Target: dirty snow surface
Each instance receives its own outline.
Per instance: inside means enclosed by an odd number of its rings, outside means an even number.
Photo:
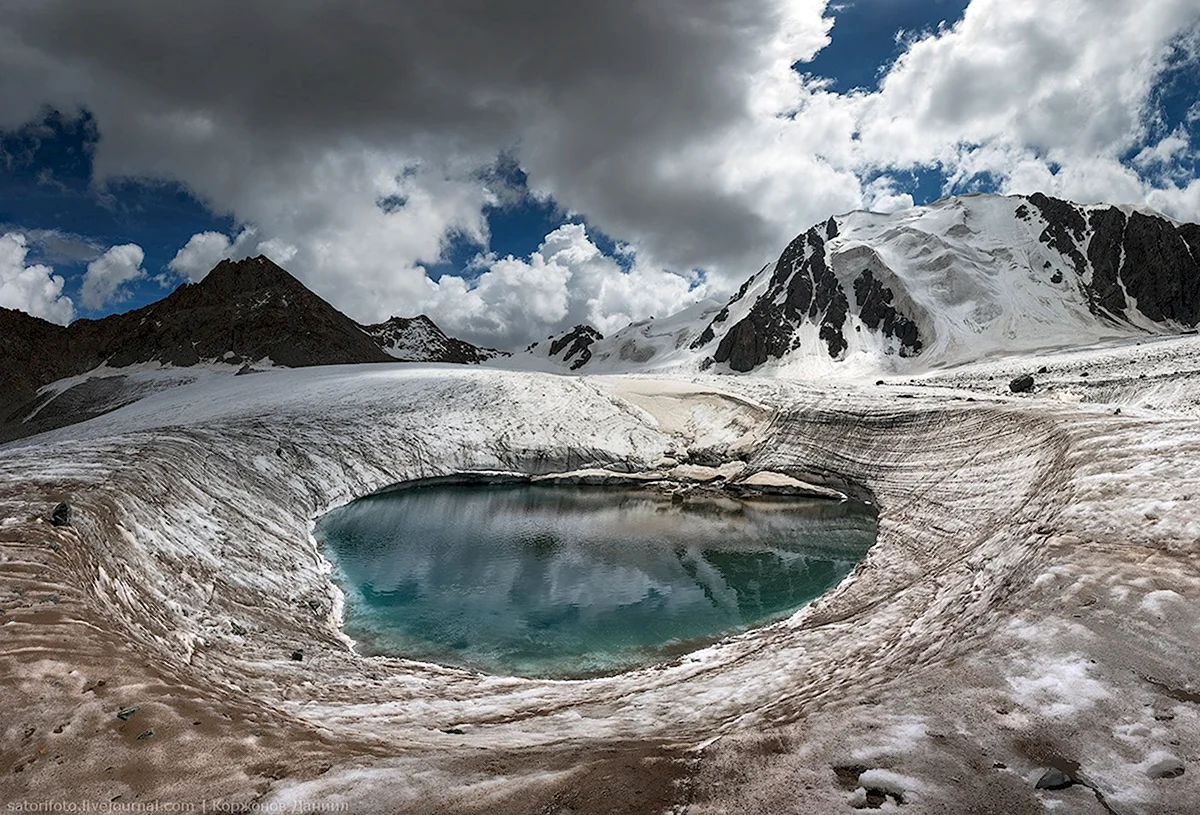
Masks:
[[[302,806],[359,813],[524,812],[850,813],[864,807],[916,813],[1192,813],[1200,811],[1200,371],[1200,340],[1188,336],[989,361],[922,376],[821,385],[757,376],[572,376],[437,366],[362,366],[268,371],[243,378],[210,372],[89,421],[0,446],[0,758],[0,800],[49,801],[212,803],[247,812]],[[545,681],[482,675],[398,659],[358,656],[340,631],[341,598],[310,532],[316,516],[394,482],[464,471],[652,478],[805,485],[871,499],[880,509],[878,544],[837,590],[788,619],[649,668],[595,680]],[[1008,378],[1041,369],[1033,394],[1011,395]],[[49,517],[59,500],[72,504],[72,525],[52,526]],[[1036,788],[1050,769],[1074,782],[1062,790]]]

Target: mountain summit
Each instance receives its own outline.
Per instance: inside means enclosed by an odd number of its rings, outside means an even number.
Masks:
[[[43,425],[54,425],[42,403],[58,394],[36,395],[42,386],[102,368],[118,369],[145,362],[185,368],[203,362],[240,366],[252,363],[290,367],[396,361],[396,347],[409,349],[401,358],[425,361],[477,362],[500,353],[448,337],[425,316],[409,321],[394,317],[386,336],[354,322],[264,255],[239,261],[223,260],[200,282],[183,285],[163,299],[140,309],[95,320],[78,320],[65,327],[16,311],[0,308],[0,358],[5,362],[0,377],[0,426],[0,439],[42,430],[22,421],[39,410]],[[71,399],[84,405],[99,404],[92,413],[118,406],[119,400],[99,400],[78,392]],[[80,418],[81,410],[71,410],[71,415]]]
[[[412,318],[394,316],[382,323],[363,326],[363,330],[374,339],[386,354],[399,361],[416,362],[447,362],[465,364],[476,364],[498,357],[511,356],[508,352],[482,347],[448,336],[425,314]]]
[[[964,196],[890,215],[856,212],[816,225],[791,242],[774,266],[752,277],[706,328],[692,346],[735,371],[749,371],[774,360],[844,361],[854,357],[919,359],[926,365],[956,364],[991,354],[1086,344],[1105,337],[1151,332],[1172,333],[1195,328],[1200,321],[1200,225],[1177,223],[1159,215],[1127,207],[1079,205],[1037,194],[1028,197]]]
[[[570,365],[581,372],[684,368],[745,372],[768,368],[809,376],[854,370],[905,371],[953,365],[992,355],[1090,344],[1108,338],[1191,331],[1200,323],[1200,225],[1180,223],[1134,207],[1076,204],[1039,194],[1010,197],[978,194],[952,198],[892,214],[857,212],[831,218],[801,233],[776,260],[748,279],[731,299],[717,308],[697,305],[666,319],[636,324],[589,344],[590,358]]]

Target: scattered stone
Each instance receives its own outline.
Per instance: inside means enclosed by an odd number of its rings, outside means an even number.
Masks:
[[[278,447],[277,447],[275,452],[276,456],[282,458],[283,456],[283,452],[282,448]]]
[[[1048,374],[1049,370],[1047,366],[1043,366],[1036,372],[1039,374]]]
[[[459,728],[453,727],[451,728],[443,728],[440,732],[451,735],[464,735],[464,731]]]
[[[887,802],[887,793],[880,789],[872,788],[866,790],[866,806],[869,808],[882,808],[883,804]]]
[[[117,718],[123,721],[127,721],[135,715],[140,709],[140,707],[129,707],[120,709],[117,714]]]
[[[1051,768],[1046,770],[1035,784],[1035,789],[1056,790],[1066,789],[1075,783],[1073,778],[1059,769]]]
[[[295,661],[299,661],[303,660],[304,655],[302,649],[297,649],[292,652],[291,656],[291,660]]]
[[[235,374],[235,376],[241,376],[250,374],[257,373],[248,362],[247,364],[243,364]]]
[[[1084,371],[1080,373],[1080,377],[1089,377],[1090,373],[1088,371]]]
[[[1032,375],[1025,374],[1012,380],[1009,385],[1011,393],[1025,393],[1032,392],[1034,388],[1034,380]]]
[[[241,636],[246,636],[247,630],[242,626],[236,622],[231,622],[231,630],[234,635]]]
[[[154,729],[146,729],[137,736],[137,740],[145,740],[150,738],[154,736]]]
[[[57,527],[72,526],[72,508],[67,502],[60,502],[54,509],[51,516],[51,521],[52,525]]]
[[[1119,407],[1114,410],[1114,415],[1121,415],[1122,411],[1120,407]]]
[[[862,765],[833,766],[832,769],[839,784],[846,790],[854,790],[859,786],[858,781],[860,775],[869,768]]]

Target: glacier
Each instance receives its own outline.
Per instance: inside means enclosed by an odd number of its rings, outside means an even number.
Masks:
[[[1100,321],[1077,284],[1055,301],[1027,297],[1059,285],[1039,278],[1033,288],[997,277],[987,294],[935,293],[885,240],[874,249],[894,275],[896,307],[934,297],[1018,304],[988,320],[931,306],[920,352],[909,356],[848,308],[844,354],[831,358],[818,321],[801,324],[795,351],[741,376],[704,362],[721,337],[693,346],[717,314],[705,303],[686,319],[645,322],[592,344],[592,362],[573,372],[532,354],[475,365],[377,363],[268,370],[237,377],[221,366],[123,368],[139,398],[94,418],[0,445],[0,697],[6,705],[0,797],[8,801],[209,802],[254,809],[339,805],[354,813],[620,811],[845,813],[866,805],[920,812],[1190,813],[1196,809],[1200,748],[1200,468],[1200,338],[1149,318],[1137,303]],[[312,533],[314,518],[353,499],[403,481],[467,472],[795,486],[828,495],[853,494],[879,506],[879,541],[837,589],[787,619],[651,667],[599,679],[558,681],[492,676],[396,658],[358,656],[341,629],[343,601]],[[854,253],[850,236],[883,227],[883,216],[846,215],[834,251]],[[728,308],[727,327],[743,319],[776,267],[767,267]],[[895,217],[950,223],[962,215],[951,202]],[[1036,786],[1048,768],[1068,772],[1075,783],[1057,791]],[[64,500],[73,507],[71,526],[54,526],[51,511]],[[965,208],[1018,208],[1021,201],[979,198]],[[1034,373],[1033,393],[1011,394],[1010,378]],[[629,370],[639,338],[659,349]],[[1039,220],[1029,247],[1049,259]],[[985,282],[996,268],[989,260],[966,277]]]
[[[622,761],[644,769],[621,781],[688,796],[689,811],[708,812],[754,800],[764,812],[802,794],[809,812],[842,812],[853,794],[837,784],[836,767],[894,773],[905,800],[930,810],[985,793],[1017,812],[1041,807],[1028,776],[1060,755],[1082,763],[1081,776],[1122,812],[1164,812],[1193,779],[1155,780],[1142,765],[1160,750],[1184,760],[1200,750],[1196,689],[1196,541],[1200,534],[1195,373],[1173,378],[1170,394],[1143,374],[1145,350],[1134,344],[1070,353],[1071,365],[1103,362],[1112,392],[1102,402],[986,392],[987,367],[898,384],[814,386],[767,377],[574,377],[433,366],[346,366],[270,371],[252,377],[206,376],[81,424],[10,444],[0,454],[5,624],[6,739],[23,768],[3,781],[10,800],[43,789],[68,789],[85,798],[349,802],[357,813],[479,807],[517,811],[595,780],[578,794],[603,801]],[[667,473],[691,462],[736,463],[727,473],[771,472],[862,489],[880,505],[877,546],[839,589],[793,617],[654,668],[588,681],[538,681],[486,676],[397,659],[356,657],[340,631],[341,600],[311,533],[313,519],[328,509],[398,481],[465,471]],[[1156,341],[1162,366],[1178,366],[1199,351],[1196,338]],[[65,498],[75,506],[74,527],[53,527],[45,512]],[[1060,794],[1087,812],[1095,793],[1081,786]],[[1004,365],[1061,364],[1051,352]],[[115,712],[139,707],[122,733]]]

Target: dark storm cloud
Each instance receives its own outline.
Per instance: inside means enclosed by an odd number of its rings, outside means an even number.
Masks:
[[[98,163],[111,171],[134,172],[147,151],[133,131],[137,116],[195,117],[198,128],[211,127],[228,134],[230,158],[275,152],[299,160],[300,151],[360,144],[430,157],[475,157],[481,163],[506,148],[541,172],[533,181],[613,230],[661,223],[656,233],[673,237],[656,250],[675,262],[705,263],[738,256],[775,234],[734,197],[725,197],[683,177],[664,184],[662,160],[697,136],[715,132],[744,114],[746,81],[777,18],[772,0],[611,0],[596,2],[457,0],[394,3],[365,0],[205,0],[131,0],[97,3],[86,0],[43,0],[15,5],[0,26],[10,28],[2,99],[28,114],[37,104],[84,105],[95,110],[104,135]],[[187,150],[158,145],[152,150],[173,152],[152,170],[171,163],[175,175],[226,207],[221,188],[204,189],[203,168],[189,168]]]

